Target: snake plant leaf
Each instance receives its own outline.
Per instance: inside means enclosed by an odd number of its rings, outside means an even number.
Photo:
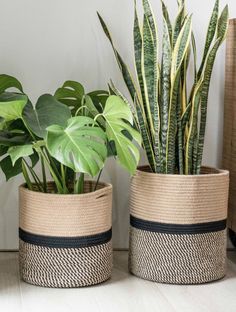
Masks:
[[[31,130],[35,135],[41,138],[45,138],[46,134],[46,128],[51,125],[55,124],[59,125],[64,126],[69,118],[71,117],[71,113],[69,108],[65,105],[56,100],[52,95],[48,94],[43,94],[45,95],[40,96],[37,102],[35,108],[29,101],[24,108],[22,117],[24,121]]]
[[[0,93],[2,93],[8,89],[10,88],[14,88],[18,90],[23,93],[23,89],[21,84],[16,78],[5,74],[1,74],[0,77]]]
[[[201,74],[204,66],[205,60],[210,48],[216,33],[218,20],[219,10],[219,0],[216,0],[211,17],[208,28],[207,33],[204,50],[202,61],[202,62],[199,69],[198,76],[199,78]]]
[[[193,54],[194,70],[194,83],[196,83],[198,78],[197,67],[197,55],[196,42],[195,37],[192,31],[191,41]]]
[[[68,106],[71,110],[72,111],[72,115],[75,115],[76,111],[80,108],[82,104],[82,100],[85,94],[85,91],[83,85],[78,82],[69,80],[64,83],[63,86],[57,89],[54,95],[55,99]]]
[[[110,42],[112,47],[119,67],[122,73],[122,75],[128,89],[132,99],[134,99],[135,95],[135,94],[139,94],[139,92],[134,82],[134,80],[127,66],[124,62],[122,58],[115,47],[110,33],[104,21],[99,13],[97,13],[98,17],[104,32]]]
[[[166,153],[167,139],[169,112],[170,93],[171,83],[170,79],[171,65],[172,51],[170,38],[168,29],[168,25],[165,19],[165,17],[163,21],[164,25],[163,33],[162,48],[162,55],[161,78],[161,93],[160,97],[161,107],[161,126],[162,124],[161,133],[162,153],[163,163],[163,167],[167,166],[166,165]]]
[[[173,46],[175,46],[177,39],[182,28],[183,23],[185,16],[185,10],[184,6],[182,6],[179,8],[179,12],[177,16],[174,24],[172,38]]]
[[[135,97],[134,102],[136,107],[137,113],[138,128],[141,134],[142,138],[142,144],[144,149],[146,153],[147,158],[152,172],[156,172],[156,162],[152,144],[151,139],[149,135],[149,132],[147,128],[147,124],[145,115],[143,111],[143,109],[138,101],[138,99],[139,98]]]
[[[106,133],[109,141],[114,141],[117,153],[117,157],[120,164],[125,168],[133,175],[139,162],[139,157],[140,157],[138,148],[135,145],[129,138],[127,138],[124,132],[127,131],[136,142],[141,146],[141,137],[139,133],[135,129],[130,126],[133,122],[132,114],[129,108],[125,102],[120,98],[116,96],[110,96],[107,101],[104,109],[103,116],[106,121]]]
[[[175,45],[172,57],[172,68],[171,72],[172,82],[175,78],[175,77],[181,66],[184,58],[188,49],[191,38],[192,30],[192,16],[188,16],[190,17],[187,17],[183,26],[180,32]]]
[[[168,10],[164,2],[164,1],[161,0],[162,5],[162,9],[163,19],[164,19],[168,29],[169,36],[169,40],[171,43],[171,47],[172,45],[172,34],[173,32],[171,23]]]
[[[144,84],[142,70],[142,50],[143,42],[142,35],[137,12],[136,1],[135,2],[135,12],[134,17],[135,15],[133,30],[134,49],[135,63],[137,76],[141,93],[142,98],[142,102],[145,107],[145,97]]]
[[[5,92],[0,95],[0,117],[2,117],[6,122],[11,121],[18,119],[22,117],[22,112],[28,100],[27,96],[26,95],[13,93],[7,92]]]
[[[220,46],[225,39],[227,34],[228,26],[228,21],[229,17],[228,6],[226,6],[223,10],[219,19],[218,24],[217,39],[211,50],[209,51],[204,71],[204,77],[201,95],[201,116],[200,123],[199,138],[197,155],[196,174],[200,173],[201,166],[203,154],[204,142],[206,125],[207,115],[207,106],[209,91],[211,77],[212,75],[213,67],[217,52]]]
[[[185,0],[177,0],[178,5],[179,7],[183,7],[185,4]]]
[[[222,12],[218,21],[217,34],[217,38],[219,38],[221,39],[221,43],[226,39],[228,27],[229,19],[229,12],[228,5],[226,5]]]
[[[99,128],[92,118],[81,116],[73,117],[69,119],[66,126],[54,125],[47,128],[46,144],[50,154],[53,157],[61,163],[70,168],[75,172],[86,173],[92,176],[96,176],[103,167],[107,155],[106,140],[106,136],[103,130]]]
[[[177,126],[177,108],[178,94],[180,78],[180,69],[189,47],[191,36],[192,29],[191,24],[192,26],[191,16],[186,19],[186,20],[181,30],[176,42],[173,53],[172,57],[171,80],[170,100],[169,111],[169,118],[167,135],[166,158],[165,162],[166,164],[166,174],[173,174],[175,171],[175,167],[176,163],[175,161],[176,147],[175,140],[176,142]]]
[[[32,155],[34,152],[32,144],[24,144],[26,145],[18,146],[13,146],[8,149],[8,153],[11,159],[13,167],[15,165],[17,160],[21,158],[27,157]]]
[[[157,28],[153,12],[150,4],[148,0],[143,0],[144,15],[143,30],[143,38],[142,61],[142,71],[144,83],[145,99],[145,112],[147,116],[147,120],[149,124],[154,149],[154,153],[156,158],[157,172],[160,173],[162,165],[162,160],[159,132],[160,134],[160,118],[158,100],[158,84],[160,76],[158,65],[158,43]]]

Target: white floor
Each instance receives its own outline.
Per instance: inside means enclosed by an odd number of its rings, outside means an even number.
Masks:
[[[112,279],[101,285],[87,288],[75,289],[50,289],[32,286],[25,283],[19,280],[18,263],[18,254],[15,252],[4,252],[0,253],[0,312],[65,312],[75,311],[84,312],[129,312],[151,312],[155,311],[160,312],[212,312],[236,312],[236,252],[229,252],[228,269],[228,273],[226,278],[218,282],[210,284],[197,286],[184,286],[162,285],[142,280],[130,275],[127,269],[127,252],[117,250],[114,254],[114,266]]]

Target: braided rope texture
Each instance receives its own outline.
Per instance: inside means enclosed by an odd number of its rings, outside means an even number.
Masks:
[[[20,249],[19,256],[20,274],[21,278],[26,282],[34,285],[46,287],[61,288],[71,288],[88,286],[101,283],[107,280],[111,277],[112,265],[112,244],[110,240],[108,243],[84,248],[49,248],[30,244],[20,240]]]
[[[226,230],[200,234],[167,234],[151,232],[138,229],[130,226],[130,236],[129,269],[131,273],[141,278],[156,282],[172,284],[200,284],[218,280],[224,277],[226,273]]]

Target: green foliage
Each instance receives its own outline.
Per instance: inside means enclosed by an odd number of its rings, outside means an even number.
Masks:
[[[23,174],[26,184],[30,190],[37,188],[41,192],[48,192],[46,168],[55,183],[55,192],[62,194],[73,193],[82,193],[84,189],[84,175],[87,174],[93,177],[97,175],[99,179],[107,157],[113,155],[132,175],[139,161],[139,151],[132,139],[141,144],[141,138],[138,132],[132,127],[133,118],[128,104],[119,97],[102,90],[94,91],[87,94],[80,83],[72,81],[67,81],[56,91],[55,96],[47,94],[40,96],[35,106],[33,106],[27,96],[23,94],[8,92],[5,87],[22,89],[13,77],[0,74],[0,83],[3,75],[5,83],[0,88],[3,92],[0,96],[0,118],[1,123],[0,138],[0,154],[1,158],[0,165],[5,175],[7,180],[21,173]],[[42,174],[40,179],[34,168],[40,159]]]
[[[25,106],[23,112],[23,119],[25,123],[26,123],[28,127],[36,136],[41,138],[45,138],[47,132],[46,129],[49,126],[54,124],[64,126],[67,122],[67,120],[71,117],[71,113],[69,108],[65,105],[56,100],[53,96],[48,94],[43,94],[45,95],[40,96],[34,108],[30,101]],[[0,115],[1,113],[1,106],[0,108]]]
[[[98,14],[101,25],[112,46],[117,61],[133,101],[132,110],[135,123],[141,134],[144,147],[150,167],[154,173],[178,174],[199,174],[201,167],[205,133],[207,114],[207,105],[212,71],[217,52],[227,34],[228,22],[228,7],[227,5],[219,16],[219,0],[216,1],[210,20],[205,41],[205,47],[199,69],[197,67],[197,51],[192,26],[192,16],[187,14],[184,0],[178,0],[178,12],[172,27],[166,4],[161,0],[163,17],[163,28],[162,55],[158,63],[158,34],[154,15],[149,0],[142,0],[143,8],[143,22],[141,26],[135,2],[134,26],[133,30],[135,59],[137,79],[133,78],[127,66],[115,46],[110,33],[102,17]],[[187,79],[191,53],[194,61],[193,68],[194,75],[193,84],[190,85],[191,80]]]
[[[91,118],[82,116],[74,117],[69,119],[66,126],[64,127],[57,125],[53,125],[47,128],[47,135],[46,142],[49,153],[62,164],[72,169],[73,171],[86,173],[92,176],[96,176],[103,167],[107,155],[106,142],[106,136],[102,129]]]

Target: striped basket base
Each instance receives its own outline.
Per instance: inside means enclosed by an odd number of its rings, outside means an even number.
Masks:
[[[39,286],[59,288],[67,288],[88,286],[98,284],[103,282],[110,278],[112,266],[112,246],[111,241],[100,245],[82,248],[51,248],[30,244],[20,240],[20,251],[19,255],[20,259],[20,273],[21,277],[25,282]]]
[[[132,274],[147,280],[163,283],[174,284],[198,284],[210,282],[223,278],[226,273],[226,230],[197,234],[169,234],[157,232],[152,232],[143,230],[130,226],[130,242],[129,265],[129,269]]]
[[[112,229],[105,232],[94,235],[79,237],[60,237],[39,235],[30,233],[20,228],[19,233],[20,242],[19,255],[20,273],[21,277],[25,282],[39,286],[61,288],[65,288],[89,286],[103,282],[110,278],[112,269]]]

